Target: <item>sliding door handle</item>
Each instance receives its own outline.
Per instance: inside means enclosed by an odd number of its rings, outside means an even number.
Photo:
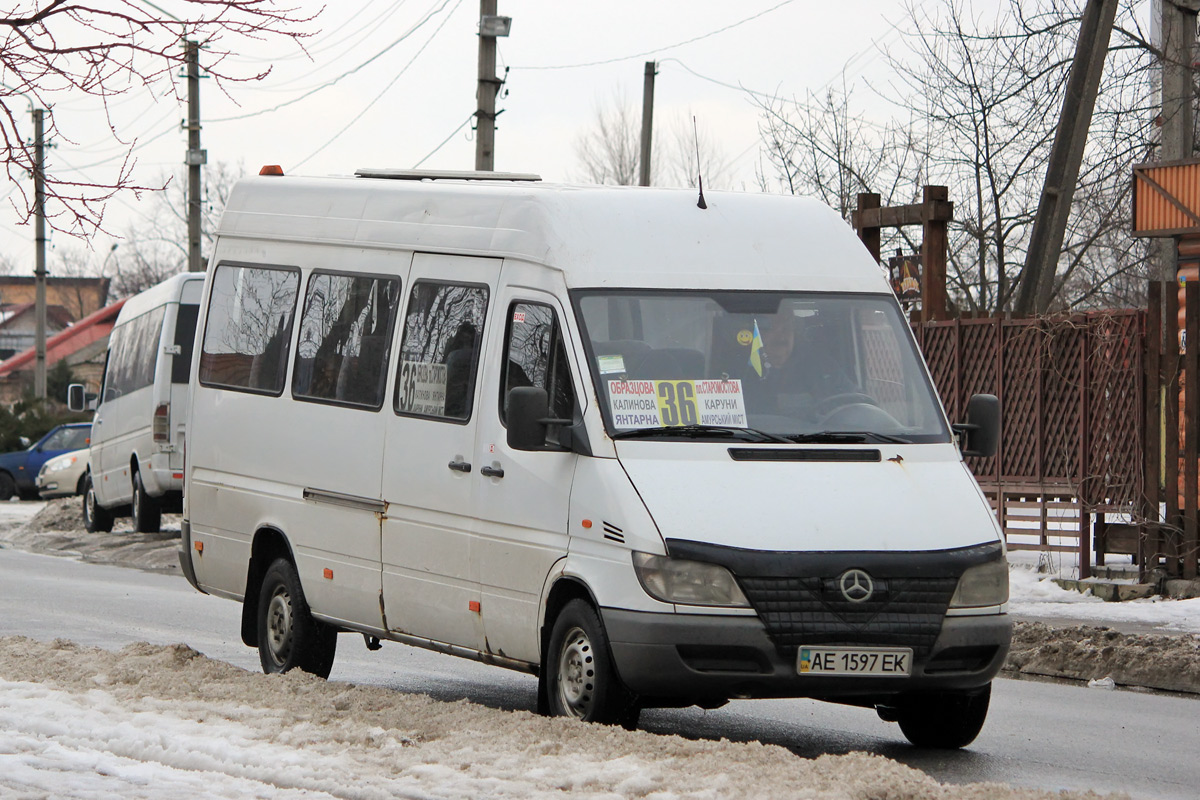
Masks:
[[[449,469],[456,472],[469,473],[471,472],[472,466],[469,462],[461,461],[451,461],[448,465]]]
[[[503,478],[505,473],[502,467],[486,466],[480,469],[480,474],[486,477]]]

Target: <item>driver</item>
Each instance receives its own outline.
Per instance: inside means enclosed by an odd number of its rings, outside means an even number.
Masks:
[[[856,391],[855,387],[838,364],[829,342],[824,341],[823,328],[811,327],[802,343],[797,343],[796,316],[793,310],[785,306],[773,315],[755,321],[761,337],[761,346],[757,348],[759,365],[754,364],[753,351],[746,378],[743,383],[749,409],[764,413],[775,413],[798,417],[815,418],[822,402],[831,397]]]

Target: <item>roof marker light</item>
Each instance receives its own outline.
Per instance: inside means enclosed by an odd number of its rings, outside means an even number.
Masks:
[[[274,176],[283,176],[284,174],[281,165],[265,165],[260,169],[259,176],[265,176],[269,175]]]

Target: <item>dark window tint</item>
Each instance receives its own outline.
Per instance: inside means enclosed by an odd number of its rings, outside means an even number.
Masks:
[[[488,295],[486,287],[428,282],[419,282],[413,285],[404,325],[404,334],[394,402],[396,411],[404,414],[460,420],[468,420],[471,410]]]
[[[105,382],[104,401],[109,401],[153,384],[165,307],[160,306],[115,328],[110,335],[110,343]]]
[[[376,408],[382,407],[388,356],[400,285],[399,280],[315,272],[309,279],[302,316],[292,386],[297,398]]]
[[[544,305],[527,303],[514,303],[511,307],[507,325],[505,375],[501,388],[501,418],[506,420],[506,401],[509,389],[522,386],[536,386],[547,390],[550,407],[550,418],[570,419],[574,409],[574,396],[569,365],[558,320],[552,308]]]
[[[180,304],[178,310],[174,340],[173,344],[179,348],[179,353],[173,356],[172,363],[172,383],[185,384],[189,381],[196,329],[199,310],[199,306],[194,304]]]
[[[258,393],[281,395],[285,379],[299,283],[299,270],[219,265],[212,277],[212,287],[199,367],[200,383]]]

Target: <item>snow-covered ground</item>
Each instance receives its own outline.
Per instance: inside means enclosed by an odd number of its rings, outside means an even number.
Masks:
[[[554,798],[674,800],[678,798],[850,798],[1006,800],[1021,798],[1096,798],[1090,793],[1055,793],[985,784],[949,786],[887,758],[859,753],[803,759],[776,745],[693,740],[493,709],[467,702],[443,703],[421,695],[323,681],[301,673],[267,677],[209,659],[184,646],[132,645],[117,653],[9,636],[0,640],[0,797],[16,799],[167,800],[333,798]]]
[[[1200,599],[1174,600],[1160,597],[1120,602],[1108,602],[1091,595],[1063,589],[1051,580],[1059,572],[1037,573],[1038,556],[1035,552],[1010,553],[1010,612],[1016,617],[1050,622],[1064,620],[1114,627],[1137,626],[1164,631],[1200,633]]]
[[[46,642],[0,637],[0,799],[55,800],[258,798],[269,800],[297,798],[646,798],[650,800],[741,797],[854,798],[1066,798],[1083,796],[988,785],[944,786],[925,774],[879,756],[856,754],[804,759],[769,744],[690,740],[494,709],[465,702],[447,703],[381,688],[322,682],[307,675],[265,676],[206,658],[185,646],[132,645],[119,652],[87,649],[66,641]],[[1135,623],[1165,630],[1200,632],[1200,600],[1110,603],[1063,590],[1019,559],[1012,572],[1012,611],[1024,618],[1090,620],[1096,624]],[[41,530],[29,523],[43,504],[1,503],[0,543],[162,569],[173,541],[119,533],[107,535],[100,550],[80,531]]]

